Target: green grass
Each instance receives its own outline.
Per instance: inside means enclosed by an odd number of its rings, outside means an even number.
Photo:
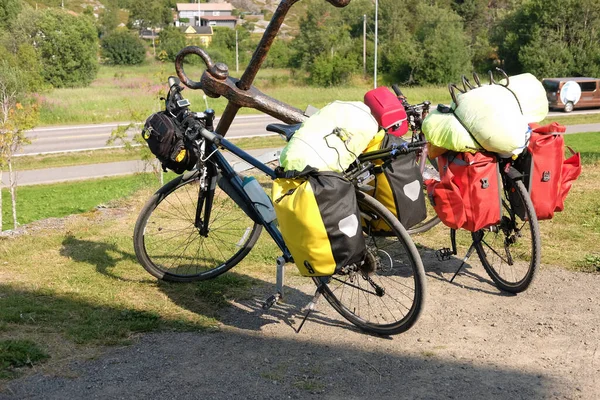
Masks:
[[[31,170],[70,166],[92,164],[126,161],[141,159],[140,152],[134,149],[130,150],[122,149],[104,149],[100,150],[64,153],[14,157],[13,161],[13,169],[17,171]]]
[[[139,333],[153,331],[198,331],[216,329],[218,311],[229,304],[229,299],[247,299],[256,287],[273,276],[273,266],[278,252],[276,246],[261,238],[255,250],[236,267],[236,271],[210,281],[186,285],[157,282],[138,263],[133,250],[132,235],[134,224],[141,207],[154,189],[144,187],[123,200],[110,202],[115,208],[93,209],[58,223],[30,227],[26,234],[0,237],[0,344],[9,339],[27,340],[41,348],[52,357],[43,368],[62,372],[66,361],[79,357],[88,357],[103,346],[129,343]],[[0,379],[13,377],[13,366],[0,363]],[[118,178],[109,186],[113,188],[112,198],[122,197],[117,191],[126,178]],[[73,192],[66,190],[63,198],[58,198],[51,203],[69,202]],[[37,206],[49,200],[34,197],[28,199]]]
[[[113,200],[128,196],[143,187],[158,187],[158,180],[150,174],[137,174],[124,177],[113,177],[100,179],[45,185],[23,186],[17,187],[17,209],[18,223],[23,224],[51,217],[59,217],[86,212],[99,205],[108,204]],[[2,189],[3,230],[12,228],[12,219],[10,197],[8,189]]]
[[[600,113],[596,113],[592,114],[568,115],[554,116],[548,117],[539,123],[542,125],[552,122],[557,122],[564,125],[572,125],[585,124],[600,123]]]
[[[144,117],[162,108],[163,104],[159,101],[159,97],[165,94],[167,76],[175,74],[173,63],[150,62],[144,65],[131,67],[101,66],[97,78],[88,88],[58,89],[38,96],[42,104],[40,118],[40,125],[95,123],[131,120],[134,114]],[[305,86],[287,70],[260,70],[254,84],[262,92],[302,110],[309,104],[319,108],[334,100],[349,100],[362,101],[365,92],[372,88],[370,84],[359,80],[351,85],[335,88],[321,88]],[[413,103],[428,99],[435,104],[448,102],[450,98],[446,87],[403,87],[406,94]],[[186,89],[182,94],[192,102],[192,109],[202,110],[206,107],[202,91]],[[217,115],[221,115],[227,102],[224,98],[214,99],[208,98],[209,106],[216,110]],[[186,66],[186,75],[195,80],[199,80],[203,70],[198,66]],[[240,114],[256,113],[255,109],[241,108]],[[231,75],[239,78],[243,72],[236,73],[232,70]]]
[[[14,369],[27,366],[30,367],[49,358],[49,355],[39,348],[35,343],[30,340],[2,340],[0,343],[0,379],[5,378],[9,378],[16,375]]]
[[[588,132],[590,133],[569,134],[564,136],[566,146],[571,146],[573,150],[581,153],[582,164],[594,164],[600,162],[600,132]],[[567,149],[567,156],[570,156],[570,153]]]

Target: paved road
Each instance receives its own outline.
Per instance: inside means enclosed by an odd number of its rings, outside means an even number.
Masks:
[[[26,155],[39,154],[108,148],[106,143],[110,136],[112,131],[120,125],[126,125],[127,122],[106,124],[48,127],[35,128],[27,133],[27,137],[31,139],[32,143],[24,147],[19,154]],[[267,124],[280,121],[268,115],[258,115],[254,116],[237,116],[227,134],[227,138],[237,138],[257,136],[272,135],[273,133],[265,131]],[[136,130],[131,130],[129,135],[130,139],[135,134]]]

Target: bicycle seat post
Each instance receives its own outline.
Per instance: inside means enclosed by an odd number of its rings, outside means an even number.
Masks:
[[[283,288],[284,284],[285,264],[285,260],[283,256],[277,257],[276,264],[277,269],[276,274],[276,288],[277,292],[279,295],[279,299],[282,299],[284,296],[284,290]]]

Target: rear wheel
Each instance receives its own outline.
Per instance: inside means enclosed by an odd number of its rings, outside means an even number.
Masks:
[[[175,178],[157,191],[144,206],[137,220],[134,231],[134,248],[138,261],[148,272],[157,278],[168,281],[188,282],[213,278],[229,270],[245,257],[252,248],[260,235],[262,227],[245,214],[229,196],[216,185],[211,211],[210,220],[201,222],[208,225],[208,234],[204,237],[196,225],[196,211],[199,193],[207,188],[198,171]]]
[[[406,331],[417,321],[424,307],[426,292],[425,274],[419,254],[409,235],[393,214],[377,201],[360,191],[357,195],[363,223],[363,233],[365,237],[367,248],[366,260],[362,266],[350,266],[344,271],[329,277],[317,277],[313,278],[317,286],[321,287],[324,296],[334,309],[349,321],[363,330],[383,335],[392,335]],[[377,236],[369,227],[371,221],[380,221],[377,225],[380,229],[383,222],[393,234],[384,236]]]
[[[503,211],[500,223],[486,230],[481,230],[472,234],[477,253],[485,269],[491,278],[500,289],[512,293],[518,293],[527,289],[533,281],[539,268],[540,260],[540,235],[538,221],[529,195],[522,181],[510,181],[505,177],[506,183],[503,191],[502,202]]]

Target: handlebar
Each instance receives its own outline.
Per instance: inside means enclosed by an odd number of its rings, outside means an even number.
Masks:
[[[407,154],[418,151],[422,150],[427,143],[426,141],[416,141],[414,142],[406,142],[399,146],[392,146],[387,148],[365,153],[359,155],[358,160],[361,162],[375,160],[385,160],[389,158],[394,158],[400,155]]]

